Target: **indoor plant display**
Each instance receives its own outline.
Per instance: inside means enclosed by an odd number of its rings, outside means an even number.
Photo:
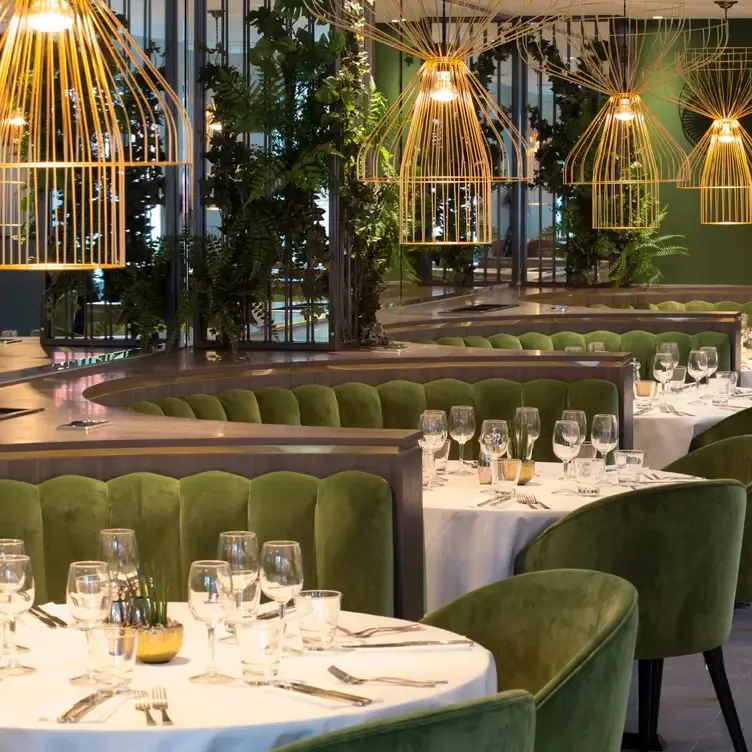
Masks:
[[[524,422],[520,423],[515,421],[511,427],[508,451],[510,458],[519,459],[522,461],[518,485],[525,485],[534,477],[535,465],[534,460],[526,458],[527,454],[529,440],[527,426]]]

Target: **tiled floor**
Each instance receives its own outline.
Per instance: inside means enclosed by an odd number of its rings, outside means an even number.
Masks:
[[[664,667],[663,690],[658,730],[666,742],[666,752],[734,752],[710,679],[701,655],[666,660]],[[724,656],[729,680],[748,746],[752,747],[752,609],[736,611],[732,634],[724,646]],[[627,720],[627,730],[637,730],[637,696],[635,671]]]

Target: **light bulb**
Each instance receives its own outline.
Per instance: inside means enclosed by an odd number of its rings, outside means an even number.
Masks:
[[[58,33],[68,29],[74,24],[74,14],[69,4],[64,0],[36,0],[31,6],[28,16],[28,25],[35,31],[45,33]]]
[[[21,110],[16,110],[6,121],[8,125],[15,127],[22,127],[26,125],[26,120],[24,115]]]
[[[625,97],[620,99],[619,100],[616,110],[614,114],[614,118],[621,121],[632,121],[636,116],[632,106],[630,98]]]
[[[450,71],[438,71],[436,84],[430,95],[433,100],[440,102],[449,102],[453,100],[457,97],[457,92],[452,84]]]
[[[732,143],[735,139],[733,131],[733,127],[731,121],[721,121],[720,128],[720,132],[717,137],[718,142],[723,143]]]
[[[208,126],[209,130],[213,131],[214,132],[221,132],[222,130],[222,124],[217,122],[211,122]]]

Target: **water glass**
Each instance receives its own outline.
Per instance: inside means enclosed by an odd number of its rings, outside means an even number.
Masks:
[[[127,688],[130,684],[136,661],[138,636],[138,630],[116,624],[105,624],[94,627],[91,631],[88,642],[89,658],[97,683],[119,688]]]
[[[291,600],[302,590],[304,579],[302,555],[300,543],[292,541],[270,541],[263,544],[261,559],[261,585],[263,593],[272,600],[278,603],[280,608],[280,618],[284,620],[286,604]]]
[[[118,623],[129,620],[129,615],[124,612],[127,606],[130,590],[138,590],[138,576],[139,560],[137,543],[134,530],[121,528],[101,530],[100,534],[99,549],[99,559],[107,563],[111,582],[113,606],[111,616],[113,622]]]
[[[244,683],[251,685],[264,685],[274,682],[277,678],[284,643],[285,623],[281,620],[245,620],[236,622],[235,627],[236,638],[240,657]]]
[[[619,450],[614,453],[615,464],[617,471],[617,478],[619,483],[630,484],[638,481],[644,466],[644,452],[639,450]]]
[[[678,343],[673,341],[669,341],[667,342],[663,342],[658,345],[656,352],[659,353],[669,353],[671,356],[674,368],[679,367],[680,351]]]
[[[473,438],[476,428],[476,423],[474,409],[472,406],[463,405],[459,406],[453,406],[450,411],[449,420],[449,435],[459,444],[459,468],[455,473],[459,475],[467,475],[471,472],[466,468],[464,460],[464,448],[466,443]]]
[[[491,468],[492,472],[492,488],[494,495],[500,499],[510,499],[516,496],[518,482],[523,462],[519,459],[501,458],[492,460]]]
[[[658,352],[654,355],[653,364],[653,375],[656,381],[661,384],[661,389],[662,403],[665,404],[665,394],[666,384],[671,380],[673,373],[673,359],[671,353],[665,352]]]
[[[9,656],[8,663],[0,671],[0,675],[7,676],[19,676],[33,673],[36,669],[19,664],[16,646],[15,631],[17,617],[29,610],[34,602],[35,594],[35,585],[30,557],[21,553],[8,553],[0,555],[0,622],[6,622],[8,626],[8,644]]]
[[[605,343],[597,341],[592,342],[588,343],[587,348],[588,352],[605,352],[606,350]]]
[[[478,480],[480,484],[487,485],[491,483],[491,459],[482,449],[478,456],[478,464],[477,468],[478,472]]]
[[[706,354],[707,364],[707,369],[706,376],[708,381],[718,369],[719,365],[719,358],[717,348],[713,346],[704,346],[699,349]]]
[[[587,495],[597,495],[600,489],[600,485],[603,479],[605,471],[605,460],[601,458],[587,459],[578,459],[574,459],[575,472],[575,476],[577,484],[577,493]]]
[[[686,366],[675,366],[670,383],[670,388],[674,391],[681,391],[685,384],[687,372]]]
[[[699,393],[700,382],[707,372],[708,366],[707,353],[702,350],[691,350],[688,357],[687,368],[687,372],[695,381]]]
[[[711,382],[714,394],[712,400],[713,404],[719,406],[726,406],[737,384],[738,377],[738,373],[734,371],[718,371],[715,377]]]
[[[519,452],[523,455],[517,458],[528,460],[532,459],[532,455],[535,442],[539,437],[541,432],[541,423],[539,411],[536,407],[517,407],[513,422],[516,440],[519,444],[524,443],[524,446],[519,448]]]
[[[636,407],[639,409],[648,409],[652,404],[657,392],[658,383],[653,380],[639,380],[633,382],[633,393],[635,400]]]
[[[583,441],[580,446],[579,453],[578,451],[577,457],[581,458],[590,459],[597,457],[597,452],[595,448],[590,441]]]
[[[580,448],[580,431],[578,423],[574,421],[560,420],[555,422],[553,431],[552,442],[553,454],[562,461],[564,465],[564,478],[566,480],[569,462],[577,456]]]
[[[448,459],[451,445],[451,441],[447,440],[440,448],[433,453],[434,467],[437,474],[446,474]]]
[[[295,598],[295,606],[299,616],[299,624],[302,643],[304,649],[318,651],[326,650],[334,643],[340,611],[342,594],[338,591],[326,590],[310,590],[300,592]]]

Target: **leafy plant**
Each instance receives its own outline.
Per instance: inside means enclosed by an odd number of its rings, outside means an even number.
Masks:
[[[148,571],[140,573],[137,580],[127,580],[128,587],[124,624],[131,626],[144,626],[148,627],[169,626],[170,622],[167,615],[167,610],[169,599],[170,583],[165,573],[161,571]]]

